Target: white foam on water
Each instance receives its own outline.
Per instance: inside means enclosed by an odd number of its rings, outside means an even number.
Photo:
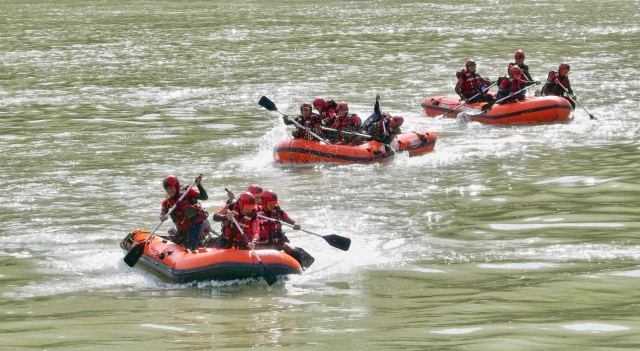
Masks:
[[[619,276],[636,277],[640,277],[640,270],[632,270],[634,271],[621,272],[615,273],[610,274],[614,276]]]
[[[145,327],[159,329],[169,330],[178,331],[184,331],[187,329],[183,328],[175,327],[162,325],[150,324],[143,324],[140,326]]]
[[[481,264],[477,266],[481,268],[496,269],[534,269],[549,268],[558,267],[558,264],[543,263],[539,262],[532,262],[528,263],[517,263],[495,264]]]
[[[423,268],[412,268],[409,270],[425,273],[447,273],[444,271],[435,269]]]
[[[563,327],[567,329],[578,331],[589,331],[593,332],[608,331],[615,331],[628,330],[629,328],[627,327],[611,325],[594,323],[587,323],[583,324],[565,325]]]
[[[462,334],[471,333],[478,330],[483,329],[478,327],[479,328],[459,328],[449,329],[437,331],[431,331],[432,333],[443,334]]]
[[[280,299],[279,302],[287,304],[297,305],[312,304],[318,304],[321,302],[308,302],[295,299],[286,298],[284,299]]]

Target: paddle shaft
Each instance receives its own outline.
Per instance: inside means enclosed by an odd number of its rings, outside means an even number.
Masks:
[[[487,91],[496,84],[497,84],[497,81],[496,81],[480,92],[468,99],[471,100],[477,97],[481,94],[485,93]],[[449,114],[453,112],[458,108],[466,104],[463,100],[462,102],[457,105],[451,110],[446,113],[442,116],[440,118],[446,117]]]
[[[516,95],[521,92],[530,88],[537,85],[539,83],[535,82],[535,84],[527,86],[521,89],[514,93],[513,92],[513,96],[510,95],[496,101],[491,105],[501,102]]]
[[[591,119],[595,119],[595,116],[590,113],[589,112],[577,99],[574,99],[573,94],[570,93],[567,89],[562,83],[558,82],[558,83],[569,96],[569,97],[573,102],[578,104],[590,117]]]
[[[295,226],[286,222],[272,218],[268,217],[258,214],[258,217],[264,219],[271,221],[280,223],[281,225],[285,225],[293,228]],[[315,233],[312,232],[301,228],[300,230],[307,233],[321,237],[323,237],[322,235]]]
[[[192,188],[196,185],[196,181],[194,181],[180,197],[174,206],[170,208],[166,215],[168,218],[170,215],[178,205],[176,204],[183,200]],[[157,230],[162,225],[164,221],[160,221],[160,222],[153,230],[145,241],[144,243],[148,242]],[[179,191],[178,189],[175,190]]]
[[[257,259],[260,265],[263,269],[265,274],[265,280],[267,281],[268,285],[273,285],[277,280],[277,278],[273,272],[265,265],[264,264],[257,253],[255,249],[251,248],[250,249]],[[232,217],[232,219],[237,228],[240,232],[247,243],[247,245],[249,244],[249,240],[247,236],[235,218],[236,217]],[[270,275],[269,277],[266,275]]]
[[[290,121],[297,127],[306,131],[320,141],[326,144],[329,144],[329,142],[311,131],[310,129],[301,125],[293,119],[284,113],[278,110],[275,110],[278,112],[288,119]]]
[[[330,131],[335,132],[346,134],[354,135],[364,137],[369,138],[373,137],[371,135],[354,132],[343,131],[326,127],[321,127],[322,130]]]

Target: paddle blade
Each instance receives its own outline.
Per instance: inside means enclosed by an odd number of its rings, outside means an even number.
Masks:
[[[259,101],[259,105],[271,111],[277,111],[277,108],[274,102],[269,99],[265,96],[262,96]]]
[[[495,103],[495,101],[491,101],[493,102],[488,102],[487,104],[483,105],[481,109],[483,113],[484,112],[485,112],[491,108]]]
[[[389,144],[391,141],[391,136],[387,135],[376,135],[374,138],[375,141],[385,144]]]
[[[351,243],[351,239],[334,234],[323,236],[322,236],[328,244],[329,244],[334,247],[344,251],[348,251],[349,248]]]
[[[139,244],[135,246],[125,255],[124,260],[124,262],[130,267],[134,267],[137,262],[142,255],[144,251],[144,244]]]
[[[259,261],[259,263],[263,270],[263,276],[265,280],[268,284],[270,286],[276,283],[277,281],[277,277],[272,270],[268,267],[261,261]]]

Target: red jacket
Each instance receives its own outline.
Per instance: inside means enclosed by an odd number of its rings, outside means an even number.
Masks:
[[[186,229],[205,220],[208,216],[208,214],[198,201],[201,198],[199,192],[192,188],[187,194],[184,199],[176,204],[176,202],[184,193],[188,187],[184,185],[176,194],[176,196],[172,198],[167,195],[166,199],[162,202],[161,211],[161,216],[165,216],[172,207],[176,206],[170,216],[178,229]]]
[[[470,98],[480,92],[479,87],[480,83],[487,85],[491,83],[477,74],[469,72],[465,70],[463,70],[457,73],[458,81],[455,90],[458,95],[462,97]]]
[[[300,115],[294,119],[297,123],[307,128],[312,132],[319,136],[322,135],[321,123],[320,116],[316,114],[312,114],[306,118]],[[315,140],[315,138],[310,134],[306,130],[297,128],[292,134],[294,138],[299,139],[308,139]],[[284,118],[284,123],[288,125],[295,124],[286,118]]]
[[[279,222],[272,221],[265,219],[259,218],[260,222],[260,236],[259,243],[264,244],[272,241],[272,238],[278,235],[271,235],[275,232],[282,232],[282,226]],[[287,213],[282,210],[278,206],[272,211],[268,211],[262,207],[258,214],[267,217],[286,222],[287,223],[292,224],[297,223],[289,217]]]
[[[258,209],[254,210],[251,215],[245,215],[240,209],[234,208],[234,211],[239,213],[238,215],[234,215],[234,217],[244,232],[250,242],[257,243],[259,238],[259,228],[260,224],[256,214]],[[248,244],[241,232],[235,224],[233,220],[223,220],[223,226],[222,235],[226,240],[232,239],[238,243],[246,245]]]

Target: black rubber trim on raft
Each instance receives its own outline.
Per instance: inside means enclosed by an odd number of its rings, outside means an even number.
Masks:
[[[287,152],[313,155],[321,157],[330,158],[355,162],[375,162],[381,159],[394,157],[394,152],[388,152],[384,154],[376,155],[368,158],[334,154],[335,153],[323,152],[314,150],[310,150],[302,148],[279,147],[274,150],[274,153],[281,152]],[[414,146],[410,146],[406,148],[396,151],[399,152],[405,152],[417,149],[435,144],[436,140],[425,142],[420,141],[420,143]],[[401,144],[406,145],[406,142]]]

